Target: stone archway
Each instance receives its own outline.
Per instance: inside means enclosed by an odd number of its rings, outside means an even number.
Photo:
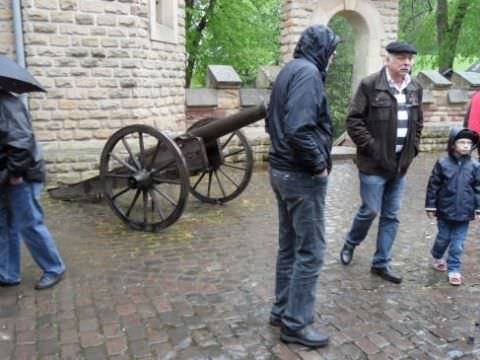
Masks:
[[[282,29],[282,52],[284,63],[290,59],[299,36],[306,27],[313,24],[327,24],[333,16],[338,15],[342,16],[349,21],[355,33],[355,54],[353,80],[352,79],[354,89],[361,78],[380,69],[383,62],[384,46],[396,38],[398,23],[398,0],[319,0],[315,1],[307,0],[288,0],[283,4],[284,19]]]

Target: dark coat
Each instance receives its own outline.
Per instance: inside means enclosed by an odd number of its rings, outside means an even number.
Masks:
[[[450,132],[449,141],[449,153],[437,161],[432,171],[428,184],[427,189],[425,206],[427,211],[436,211],[437,218],[455,221],[466,221],[473,220],[476,212],[480,212],[480,163],[469,156],[457,157],[453,152],[453,145],[455,137],[461,129],[455,129]]]
[[[266,129],[271,139],[271,146],[269,154],[269,162],[272,168],[280,170],[303,172],[311,174],[315,174],[331,168],[331,159],[330,155],[333,141],[333,129],[324,88],[324,78],[329,58],[333,53],[340,40],[336,34],[325,26],[312,26],[303,33],[296,47],[293,60],[283,67],[277,77],[273,87],[266,119]]]
[[[33,133],[30,114],[22,102],[19,98],[6,92],[0,90],[0,178],[5,182],[9,176],[19,177],[22,176],[26,181],[42,182],[44,179],[44,168],[42,159]]]
[[[354,96],[347,119],[347,127],[348,133],[357,147],[357,166],[361,172],[372,175],[389,176],[404,175],[418,151],[423,123],[422,100],[423,93],[420,85],[413,78],[406,88],[405,92],[409,114],[409,121],[407,137],[401,154],[398,160],[395,150],[397,127],[397,102],[389,87],[386,75],[386,67],[379,72],[371,75],[362,80]]]

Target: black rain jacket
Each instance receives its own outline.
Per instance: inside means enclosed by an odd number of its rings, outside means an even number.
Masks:
[[[453,151],[453,145],[458,134],[463,129],[459,128],[453,128],[450,133],[448,144],[448,154],[437,161],[433,169],[428,183],[425,206],[427,211],[436,211],[437,218],[446,220],[457,221],[469,221],[474,219],[475,213],[480,211],[480,163],[469,155],[460,157],[456,156]]]
[[[0,186],[4,185],[10,176],[18,177],[22,176],[26,181],[39,182],[44,182],[44,167],[40,152],[33,133],[30,115],[20,98],[0,89]]]
[[[302,35],[294,51],[294,59],[284,66],[276,78],[272,91],[266,119],[266,129],[271,139],[271,146],[269,154],[269,162],[271,167],[280,170],[300,172],[315,174],[331,168],[331,151],[333,139],[333,128],[324,89],[324,81],[329,58],[333,53],[340,39],[332,30],[325,26],[320,25],[307,28]]]

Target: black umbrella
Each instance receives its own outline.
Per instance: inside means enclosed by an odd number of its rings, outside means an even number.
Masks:
[[[17,94],[29,92],[47,92],[42,86],[27,70],[5,56],[0,55],[0,88],[1,88],[7,91],[17,93]]]

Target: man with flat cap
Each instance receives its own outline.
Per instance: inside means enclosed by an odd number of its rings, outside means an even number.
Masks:
[[[357,147],[357,164],[359,171],[361,205],[353,220],[352,226],[346,237],[340,256],[341,263],[348,266],[352,261],[355,248],[364,240],[375,218],[379,215],[379,220],[376,247],[371,266],[371,273],[391,282],[398,284],[402,281],[401,275],[393,271],[390,264],[392,259],[392,249],[399,225],[398,214],[401,206],[405,185],[405,174],[414,157],[417,155],[423,123],[422,102],[422,88],[410,75],[416,52],[415,47],[407,43],[395,41],[386,46],[387,53],[385,66],[378,72],[367,77],[362,80],[353,98],[347,120],[348,133]]]

